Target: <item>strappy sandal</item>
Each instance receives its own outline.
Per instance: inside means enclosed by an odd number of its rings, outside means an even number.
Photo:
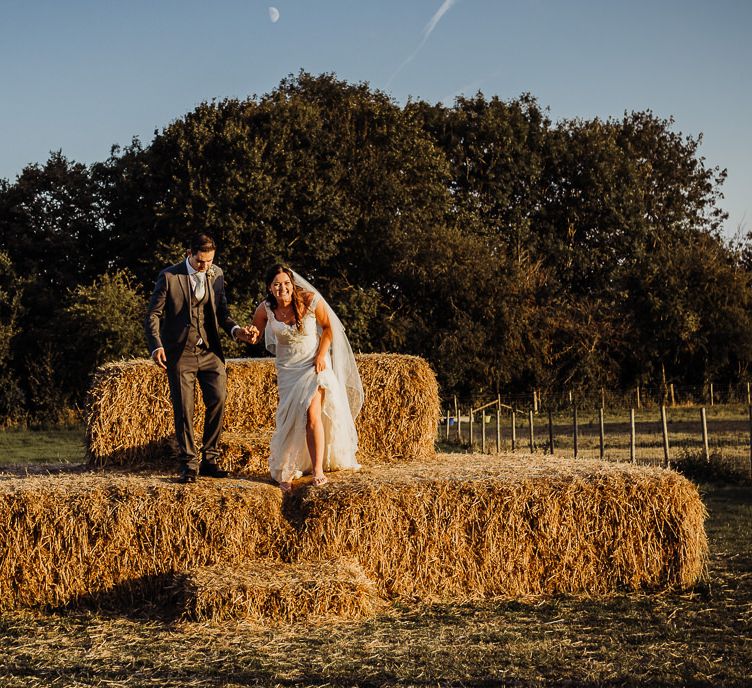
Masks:
[[[328,483],[329,479],[325,476],[321,476],[319,477],[313,477],[312,484],[312,485],[317,487],[322,486]]]
[[[284,482],[284,481],[279,483],[279,487],[283,493],[290,493],[292,490],[292,483],[290,482]]]

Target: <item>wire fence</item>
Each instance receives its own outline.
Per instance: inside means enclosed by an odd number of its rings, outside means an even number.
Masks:
[[[739,405],[752,406],[752,382],[724,383],[709,382],[701,385],[683,385],[668,383],[655,386],[639,385],[624,391],[610,390],[606,388],[582,390],[575,387],[563,390],[550,390],[534,389],[520,393],[480,393],[458,398],[443,399],[444,406],[478,407],[497,400],[504,405],[518,411],[532,409],[536,413],[550,409],[556,412],[566,410],[574,406],[582,410],[603,408],[616,411],[633,408],[637,410],[659,408],[663,406],[672,408],[688,406],[712,408],[716,406]]]
[[[458,401],[445,404],[438,432],[438,441],[448,446],[489,453],[519,451],[657,465],[667,465],[689,459],[711,463],[727,472],[752,477],[752,405],[738,402],[736,396],[715,399],[713,406],[698,406],[686,401],[680,402],[674,389],[674,405],[657,404],[650,396],[640,407],[586,406],[584,402],[560,406],[545,402],[545,398],[529,395],[525,399],[527,407],[506,396],[464,407]]]

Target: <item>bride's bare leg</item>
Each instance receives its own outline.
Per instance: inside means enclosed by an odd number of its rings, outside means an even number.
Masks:
[[[324,390],[319,387],[314,395],[307,412],[306,439],[308,449],[312,465],[312,472],[314,480],[314,484],[323,484],[326,480],[323,471],[324,446],[325,442],[324,430],[321,416],[324,394]]]

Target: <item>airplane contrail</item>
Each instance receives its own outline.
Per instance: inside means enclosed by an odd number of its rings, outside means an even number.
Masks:
[[[444,15],[458,0],[445,0],[423,30],[424,36],[424,43],[435,28],[438,23]]]
[[[446,13],[459,0],[444,0],[439,8],[431,18],[423,30],[423,38],[417,47],[400,65],[390,77],[387,82],[386,87],[388,88],[393,80],[402,69],[414,59],[423,47],[439,22]]]

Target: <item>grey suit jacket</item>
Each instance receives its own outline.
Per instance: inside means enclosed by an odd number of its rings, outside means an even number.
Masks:
[[[168,363],[177,361],[182,354],[186,344],[191,320],[191,298],[192,286],[185,261],[160,271],[149,304],[145,321],[145,328],[147,344],[151,352],[160,347],[164,347]],[[215,264],[207,276],[209,300],[213,317],[206,320],[205,325],[209,339],[208,346],[224,361],[224,357],[219,337],[219,327],[223,328],[230,336],[237,323],[230,316],[226,300],[222,270]]]

